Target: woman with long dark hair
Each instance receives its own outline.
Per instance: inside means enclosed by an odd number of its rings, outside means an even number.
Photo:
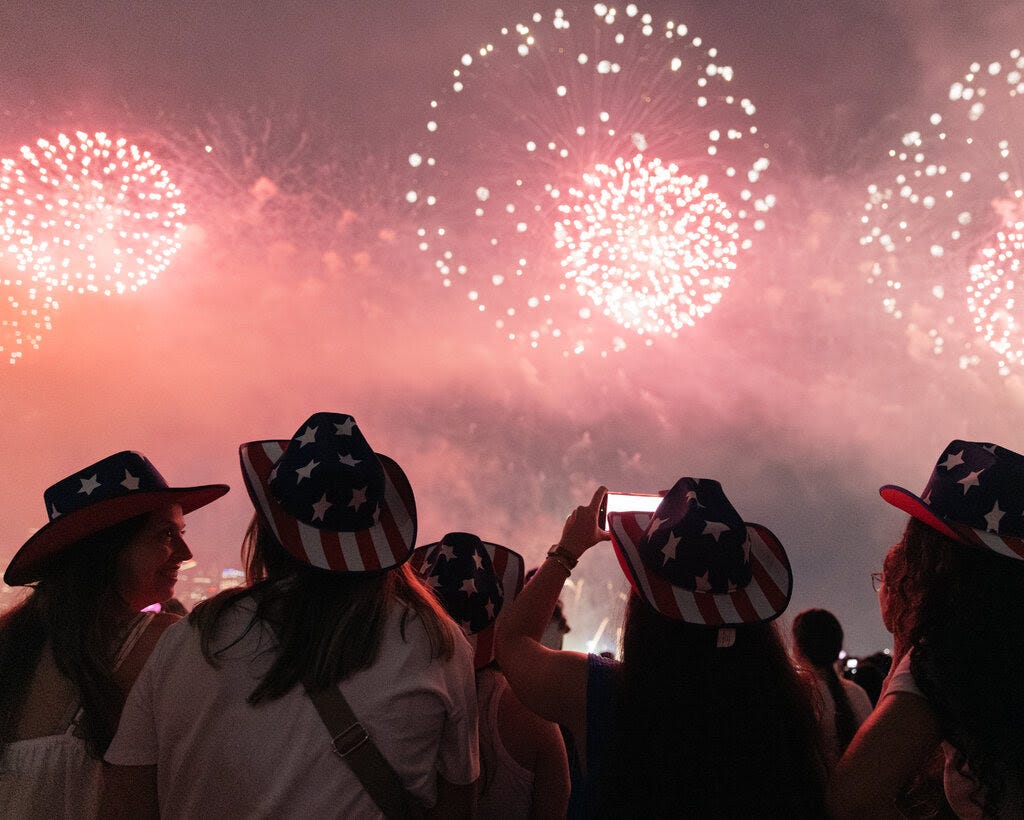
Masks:
[[[180,564],[192,556],[183,538],[184,515],[218,498],[229,490],[224,484],[172,489],[144,455],[126,450],[94,463],[48,488],[43,495],[50,521],[33,535],[12,559],[4,575],[7,584],[28,586],[32,589],[23,601],[0,617],[0,810],[8,817],[93,817],[96,813],[102,757],[114,734],[127,693],[159,636],[178,616],[139,612],[146,606],[171,599]]]
[[[837,817],[885,816],[899,811],[936,749],[941,749],[944,765],[943,785],[949,806],[961,818],[1023,817],[1024,809],[1024,631],[1024,456],[992,444],[955,440],[943,452],[921,497],[890,484],[880,488],[883,498],[912,516],[901,539],[885,556],[879,598],[883,621],[894,637],[894,667],[876,709],[858,733],[836,769],[832,800]]]
[[[250,442],[240,447],[243,477],[257,512],[245,542],[247,585],[212,598],[165,634],[134,689],[105,760],[111,764],[103,807],[108,816],[381,817],[386,803],[450,818],[470,815],[479,765],[472,654],[467,641],[406,563],[416,538],[416,504],[406,476],[394,461],[373,451],[350,416],[321,412],[309,418],[291,440]],[[328,715],[342,700],[354,715],[339,725]],[[391,784],[377,792],[374,779]]]
[[[585,550],[610,536],[596,524],[605,489],[600,487],[589,504],[575,509],[537,574],[498,622],[498,659],[518,697],[537,713],[568,728],[577,751],[582,780],[574,781],[569,816],[732,817],[823,817],[825,769],[807,684],[798,676],[771,621],[784,611],[791,596],[792,576],[787,556],[778,540],[763,526],[743,522],[715,480],[683,478],[668,492],[655,513],[613,513],[609,523],[617,556],[634,589],[627,606],[621,663],[592,655],[548,650],[538,643],[563,583]]]
[[[799,666],[811,673],[816,684],[819,723],[822,729],[826,757],[831,768],[843,753],[859,727],[871,712],[872,706],[868,693],[855,683],[840,677],[835,668],[842,649],[844,636],[841,624],[832,612],[822,609],[809,609],[798,614],[792,623],[793,646]]]

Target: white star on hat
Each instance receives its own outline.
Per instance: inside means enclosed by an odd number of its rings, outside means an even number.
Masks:
[[[668,522],[669,518],[664,518],[654,517],[649,524],[647,529],[647,533],[649,534],[656,531],[661,528],[664,524]]]
[[[312,520],[324,520],[324,516],[326,512],[333,504],[326,499],[326,493],[324,493],[319,501],[313,504],[314,515]]]
[[[126,469],[125,472],[125,478],[119,483],[131,492],[139,489],[139,478],[134,476]]]
[[[296,484],[301,483],[301,480],[311,478],[311,471],[321,463],[311,459],[309,463],[305,467],[299,468],[296,471],[298,477]]]
[[[355,466],[362,462],[360,460],[354,459],[349,453],[344,455],[339,455],[339,462],[344,465],[349,466]]]
[[[86,478],[80,479],[82,485],[78,493],[84,493],[87,495],[92,495],[90,493],[102,485],[97,479],[98,474],[94,474],[91,478],[85,479]]]
[[[978,477],[980,476],[981,471],[971,471],[964,479],[961,479],[958,483],[962,484],[964,493],[966,494],[970,487],[979,485]]]
[[[670,558],[674,560],[677,556],[677,547],[682,537],[672,534],[661,551],[664,556],[663,561],[666,561]]]
[[[51,520],[58,518],[61,514],[53,504],[51,504]]]
[[[354,488],[352,492],[352,497],[348,506],[358,510],[359,507],[366,503],[366,495],[367,487],[361,488]]]
[[[350,418],[342,423],[335,423],[336,435],[343,436],[348,436],[352,435],[354,423],[354,419]]]
[[[710,569],[701,576],[695,576],[696,591],[706,592],[712,589],[709,579]]]
[[[482,569],[482,556],[478,553],[474,553],[473,558],[477,569]]]
[[[989,513],[984,516],[986,520],[988,531],[998,533],[999,529],[998,526],[1001,519],[1005,514],[1006,511],[1000,510],[997,500]]]
[[[477,590],[474,578],[466,578],[463,582],[460,589],[464,592],[471,594],[475,593]]]
[[[713,536],[716,542],[719,540],[721,533],[729,530],[732,528],[723,522],[707,521],[705,528],[702,534],[707,535],[709,534]]]
[[[300,447],[315,442],[315,438],[318,427],[307,426],[305,431],[294,440],[300,442]]]
[[[946,460],[941,464],[939,466],[949,470],[961,464],[965,463],[962,457],[962,451],[959,453],[948,455]]]
[[[493,619],[494,615],[494,605],[492,601],[488,600],[485,606],[485,610],[489,619]]]

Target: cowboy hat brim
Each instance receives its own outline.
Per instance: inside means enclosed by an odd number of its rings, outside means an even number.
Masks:
[[[1008,536],[1003,536],[955,522],[948,522],[940,519],[923,499],[903,488],[893,485],[883,485],[879,490],[880,495],[885,501],[939,532],[965,545],[987,548],[1005,556],[1017,559],[1024,558],[1024,539]]]
[[[415,542],[417,523],[415,501],[409,481],[397,463],[385,455],[374,453],[383,468],[385,489],[377,523],[364,531],[342,532],[314,527],[295,518],[275,498],[269,488],[272,470],[292,440],[267,440],[244,443],[239,448],[243,479],[248,493],[256,509],[267,523],[280,544],[296,558],[315,567],[340,572],[368,572],[388,570],[401,565],[408,559]]]
[[[504,546],[481,540],[482,545],[489,554],[495,574],[501,583],[502,595],[502,609],[513,601],[521,591],[524,585],[525,562],[520,554]],[[474,668],[479,669],[494,661],[494,647],[495,621],[498,613],[495,613],[495,618],[484,628],[472,634],[462,629],[474,650]],[[440,541],[425,545],[414,550],[410,559],[410,565],[418,576],[424,576],[427,570],[427,559],[431,551],[442,543]]]
[[[778,539],[766,527],[746,522],[752,576],[749,585],[724,593],[686,589],[674,585],[648,569],[639,552],[638,547],[652,518],[650,512],[623,512],[609,514],[609,524],[613,545],[621,567],[633,588],[647,603],[664,616],[689,623],[718,627],[739,626],[767,622],[777,618],[788,606],[792,593],[793,574],[787,554]]]
[[[79,540],[137,516],[149,513],[169,505],[180,504],[185,515],[216,500],[229,491],[229,485],[216,484],[184,488],[170,488],[132,493],[109,498],[59,517],[40,528],[17,552],[5,571],[4,582],[12,586],[25,585],[39,580],[49,563],[69,546]]]

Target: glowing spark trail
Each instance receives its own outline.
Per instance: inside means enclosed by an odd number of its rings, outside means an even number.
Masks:
[[[1021,267],[1021,220],[1024,213],[1024,178],[1020,162],[1021,136],[1024,126],[1024,53],[1014,48],[1007,60],[973,64],[963,78],[950,86],[948,106],[931,116],[927,127],[904,134],[899,147],[890,150],[891,174],[887,182],[870,185],[861,220],[864,231],[860,242],[871,254],[868,282],[883,289],[882,306],[889,315],[908,321],[908,331],[927,341],[932,354],[954,353],[961,368],[973,367],[993,357],[999,374],[1006,376],[1024,362],[1024,340],[1015,316],[1015,283]]]
[[[424,139],[409,159],[414,181],[406,197],[420,218],[419,248],[432,258],[441,284],[460,293],[511,340],[533,347],[553,346],[564,354],[622,350],[632,338],[649,345],[656,335],[672,337],[708,314],[719,301],[776,199],[762,187],[769,164],[754,121],[755,105],[731,91],[732,69],[679,21],[656,21],[632,4],[621,11],[601,3],[578,19],[560,10],[502,29],[498,39],[462,56],[448,89],[430,104]]]
[[[0,224],[0,252],[13,256],[18,270],[49,290],[117,294],[136,290],[164,271],[179,248],[185,210],[178,190],[163,167],[147,153],[123,138],[113,140],[103,133],[89,134],[78,132],[72,137],[61,134],[55,144],[40,138],[34,147],[22,147],[19,160],[4,159],[0,176],[0,204],[3,220]]]

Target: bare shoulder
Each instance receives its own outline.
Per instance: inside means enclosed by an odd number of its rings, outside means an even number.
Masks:
[[[561,731],[557,724],[542,718],[525,706],[516,696],[511,688],[507,688],[502,695],[498,710],[498,722],[503,744],[515,760],[526,769],[535,770],[539,762],[553,755],[564,755],[565,751]]]

